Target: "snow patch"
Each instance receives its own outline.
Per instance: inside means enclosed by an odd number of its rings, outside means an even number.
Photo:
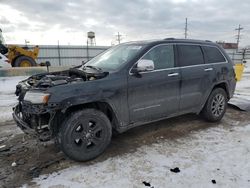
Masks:
[[[159,143],[141,147],[136,152],[110,158],[105,161],[94,163],[90,165],[86,165],[83,163],[61,171],[57,174],[43,175],[33,181],[43,188],[52,186],[85,187],[103,188],[122,187],[145,187],[143,181],[148,182],[155,187],[214,187],[212,180],[215,180],[218,187],[249,187],[250,173],[250,165],[249,161],[250,153],[250,125],[243,127],[235,127],[232,132],[221,127],[212,128],[202,131],[194,132],[188,137],[183,137],[174,141],[172,140],[163,140]],[[174,173],[169,170],[176,167],[180,169],[180,173]]]
[[[19,76],[17,77],[0,77],[0,122],[4,122],[10,120],[12,120],[12,108],[17,102],[17,98],[14,93],[17,85],[19,81],[26,79],[28,77]]]

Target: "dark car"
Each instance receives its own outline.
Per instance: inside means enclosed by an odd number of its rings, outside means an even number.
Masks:
[[[232,61],[221,47],[213,42],[207,41],[171,39],[164,40],[133,42],[125,43],[111,48],[83,65],[64,71],[34,75],[19,83],[16,89],[16,93],[19,97],[19,103],[14,109],[13,117],[17,124],[24,132],[35,135],[43,142],[54,138],[64,153],[73,160],[82,161],[93,159],[102,153],[110,143],[112,133],[116,132],[121,133],[133,127],[147,123],[188,113],[201,114],[207,121],[216,122],[221,120],[226,110],[228,100],[233,96],[236,82]]]

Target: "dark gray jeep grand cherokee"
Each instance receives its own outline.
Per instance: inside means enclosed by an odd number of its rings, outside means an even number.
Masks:
[[[36,135],[39,139],[44,141],[54,139],[64,153],[73,160],[82,161],[93,159],[102,153],[109,144],[113,132],[123,132],[133,127],[147,123],[187,113],[201,114],[207,120],[213,122],[221,120],[226,110],[227,102],[232,96],[234,92],[236,81],[232,62],[223,49],[218,45],[209,41],[170,39],[163,40],[131,42],[115,46],[97,56],[83,65],[64,71],[34,75],[22,81],[17,85],[16,93],[19,97],[19,103],[14,109],[13,117],[19,127],[26,133]]]

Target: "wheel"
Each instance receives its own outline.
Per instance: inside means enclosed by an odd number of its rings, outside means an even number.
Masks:
[[[224,89],[220,88],[215,88],[211,93],[201,113],[202,115],[207,121],[211,122],[215,122],[220,121],[223,117],[226,111],[227,105],[227,95]]]
[[[111,140],[112,132],[112,127],[110,122],[106,115],[100,111],[93,109],[87,109],[73,113],[63,122],[62,126],[59,131],[58,136],[58,140],[61,150],[70,158],[76,161],[85,161],[96,158],[98,156],[106,149],[109,144]]]
[[[13,64],[13,67],[27,67],[36,66],[36,62],[31,57],[25,56],[21,56],[17,58]]]

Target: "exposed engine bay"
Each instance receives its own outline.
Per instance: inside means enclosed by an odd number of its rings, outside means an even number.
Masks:
[[[87,72],[84,71],[76,68],[71,68],[71,69],[64,71],[57,72],[51,73],[42,74],[31,76],[27,81],[29,85],[34,87],[41,88],[46,88],[58,85],[60,85],[74,82],[85,81],[90,81],[102,78],[106,76],[107,76],[108,73],[106,72],[97,71]]]
[[[18,98],[21,99],[23,98],[19,96],[21,93],[25,93],[28,89],[33,88],[46,89],[54,86],[66,84],[79,82],[86,81],[91,81],[99,79],[106,77],[109,73],[98,70],[92,69],[82,70],[82,68],[78,67],[74,68],[72,68],[68,70],[55,72],[47,73],[45,73],[34,75],[25,80],[21,82],[16,86],[16,90],[15,94],[20,97]]]

